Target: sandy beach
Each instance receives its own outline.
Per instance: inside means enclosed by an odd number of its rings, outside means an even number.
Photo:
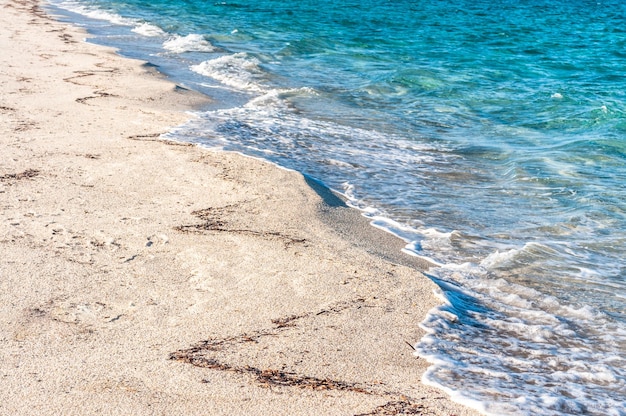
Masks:
[[[112,50],[85,42],[86,33],[48,17],[37,2],[1,0],[0,20],[0,231],[0,415],[391,415],[400,414],[467,415],[476,413],[449,400],[443,392],[419,383],[428,363],[415,355],[412,346],[424,335],[418,324],[436,303],[433,283],[419,272],[427,265],[400,252],[402,242],[368,225],[367,220],[321,186],[299,174],[258,160],[160,139],[160,134],[192,117],[187,111],[206,103],[207,97],[174,85],[147,64],[119,57]]]

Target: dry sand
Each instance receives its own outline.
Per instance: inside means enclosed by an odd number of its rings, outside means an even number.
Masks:
[[[84,32],[46,17],[36,2],[1,0],[0,11],[0,414],[5,415],[347,415],[414,414],[465,415],[473,412],[450,401],[442,392],[419,383],[428,364],[409,347],[424,335],[417,324],[436,303],[433,283],[417,271],[423,266],[400,253],[400,241],[367,225],[366,220],[336,197],[297,174],[251,158],[160,140],[158,135],[191,117],[184,111],[203,104],[207,98],[173,85],[141,62],[120,58],[112,50],[83,42]]]

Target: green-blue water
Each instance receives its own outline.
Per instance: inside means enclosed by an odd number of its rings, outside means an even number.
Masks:
[[[118,46],[123,54],[150,60],[179,83],[214,96],[217,104],[201,113],[199,119],[170,133],[174,137],[260,156],[311,175],[349,196],[374,222],[407,240],[407,251],[440,263],[429,274],[441,286],[444,303],[420,324],[430,332],[417,346],[420,355],[434,363],[423,381],[445,388],[453,398],[492,414],[571,414],[626,415],[626,48],[626,2],[614,0],[516,0],[332,1],[240,0],[226,1],[174,0],[72,1],[54,0],[70,20],[86,25],[98,42]]]

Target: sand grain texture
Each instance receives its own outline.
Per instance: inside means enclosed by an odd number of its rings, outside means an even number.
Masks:
[[[419,384],[427,363],[415,356],[407,343],[416,343],[424,333],[417,326],[435,302],[432,283],[398,252],[399,242],[367,225],[363,218],[301,175],[235,154],[210,152],[197,147],[159,140],[160,134],[191,117],[183,111],[202,104],[206,98],[172,84],[140,62],[120,58],[112,50],[83,42],[84,32],[48,18],[35,2],[0,1],[0,317],[0,415],[165,415],[375,415],[418,414],[459,415],[472,413],[448,400],[442,392]]]

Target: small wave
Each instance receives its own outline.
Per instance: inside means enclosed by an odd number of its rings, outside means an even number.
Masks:
[[[284,94],[285,90],[276,89],[272,89],[261,95],[252,99],[245,104],[243,108],[257,110],[266,112],[274,112],[282,110],[286,110],[288,106],[284,99]]]
[[[254,98],[244,105],[244,109],[265,110],[269,108],[273,109],[288,110],[292,108],[289,104],[288,99],[298,96],[311,96],[317,94],[314,89],[307,87],[300,87],[302,88],[284,89],[272,89],[266,92],[262,95]]]
[[[232,55],[227,55],[200,63],[191,67],[193,71],[200,74],[217,80],[228,86],[233,87],[240,90],[258,92],[263,92],[265,89],[260,85],[265,74],[260,65],[260,61],[246,53],[237,53]]]
[[[132,29],[132,32],[145,36],[150,37],[159,37],[167,35],[162,29],[157,26],[145,22]]]
[[[190,34],[186,36],[175,35],[163,43],[164,49],[174,53],[197,52],[215,52],[216,48],[200,34]]]
[[[528,263],[533,260],[556,256],[557,252],[551,248],[545,245],[538,243],[532,242],[524,245],[524,247],[520,249],[512,249],[502,252],[498,250],[486,257],[486,258],[479,264],[487,269],[496,269],[509,267],[517,262]]]

